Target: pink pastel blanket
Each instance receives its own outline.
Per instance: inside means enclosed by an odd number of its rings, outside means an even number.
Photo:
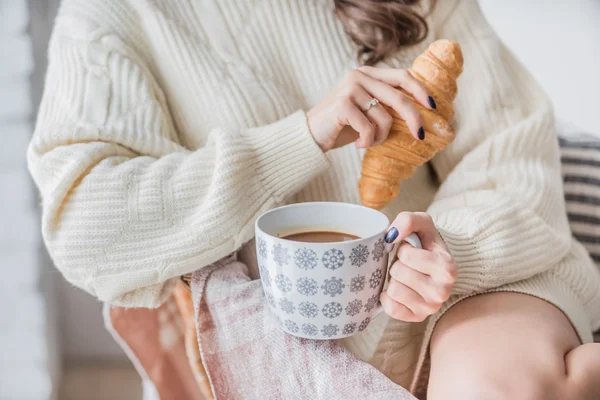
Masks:
[[[198,340],[203,361],[216,399],[415,399],[408,391],[392,382],[372,366],[360,360],[335,341],[324,341],[296,338],[279,330],[266,304],[260,281],[249,279],[247,267],[243,263],[233,260],[229,262],[203,268],[192,275],[192,291],[196,317]]]
[[[220,399],[232,400],[273,399],[325,399],[329,400],[374,399],[388,399],[401,400],[416,399],[407,390],[395,384],[375,368],[359,359],[335,341],[322,341],[297,338],[282,332],[276,325],[265,300],[260,280],[250,280],[247,266],[232,257],[201,269],[193,274],[191,284],[197,339],[204,371],[196,376],[198,386],[194,387],[194,362],[189,363],[192,352],[187,342],[187,359],[182,316],[174,314],[176,304],[172,298],[157,310],[109,308],[106,314],[108,327],[118,341],[126,350],[154,395],[144,397],[163,400]],[[206,384],[206,379],[197,380],[199,375],[207,376],[211,387]]]

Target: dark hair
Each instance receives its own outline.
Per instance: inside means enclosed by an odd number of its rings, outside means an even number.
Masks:
[[[343,24],[345,32],[358,46],[358,62],[365,65],[373,65],[400,49],[401,47],[418,43],[427,37],[428,27],[424,17],[418,14],[411,6],[417,4],[420,0],[334,0],[336,15]]]

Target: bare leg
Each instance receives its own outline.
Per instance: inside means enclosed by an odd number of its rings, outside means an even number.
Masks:
[[[581,345],[575,332],[565,315],[552,305],[535,297],[514,293],[492,293],[469,298],[452,307],[440,320],[434,332],[431,343],[431,372],[428,389],[428,399],[435,400],[482,400],[509,399],[513,400],[600,399],[600,344]]]

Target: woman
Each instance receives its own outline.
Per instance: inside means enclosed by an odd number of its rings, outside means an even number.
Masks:
[[[599,280],[584,249],[571,239],[565,214],[551,107],[545,95],[505,49],[485,21],[475,1],[440,1],[424,21],[420,15],[432,5],[424,4],[420,10],[407,6],[416,1],[290,0],[256,2],[203,0],[174,2],[98,0],[64,0],[53,34],[46,87],[35,134],[28,153],[29,166],[43,197],[43,235],[55,263],[69,281],[101,299],[118,305],[156,307],[168,296],[179,276],[212,263],[251,240],[254,220],[261,213],[282,203],[319,200],[359,203],[357,187],[362,149],[384,141],[390,128],[390,114],[380,105],[367,107],[373,98],[395,109],[406,121],[417,140],[428,140],[419,113],[397,88],[408,90],[424,107],[435,108],[435,99],[403,70],[435,37],[452,39],[461,43],[466,63],[456,104],[457,139],[431,163],[436,176],[423,167],[404,185],[402,193],[384,211],[395,220],[386,240],[397,242],[413,230],[423,239],[424,251],[401,245],[398,260],[391,269],[392,281],[381,302],[392,319],[380,318],[368,335],[356,336],[346,345],[395,380],[423,394],[427,384],[429,398],[517,399],[594,398],[600,397],[598,348],[589,343],[592,329],[600,323]],[[364,67],[356,62],[357,50]]]

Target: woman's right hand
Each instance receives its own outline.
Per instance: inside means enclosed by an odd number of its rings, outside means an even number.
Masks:
[[[308,125],[315,140],[324,152],[340,147],[355,141],[358,148],[364,148],[383,143],[388,136],[392,123],[392,117],[380,103],[365,111],[373,98],[395,110],[406,122],[413,136],[421,141],[424,137],[423,119],[416,107],[399,88],[411,94],[420,104],[429,109],[435,108],[435,103],[423,85],[405,69],[392,69],[364,66],[350,72],[345,76],[340,85],[331,92],[317,105],[307,112]]]

